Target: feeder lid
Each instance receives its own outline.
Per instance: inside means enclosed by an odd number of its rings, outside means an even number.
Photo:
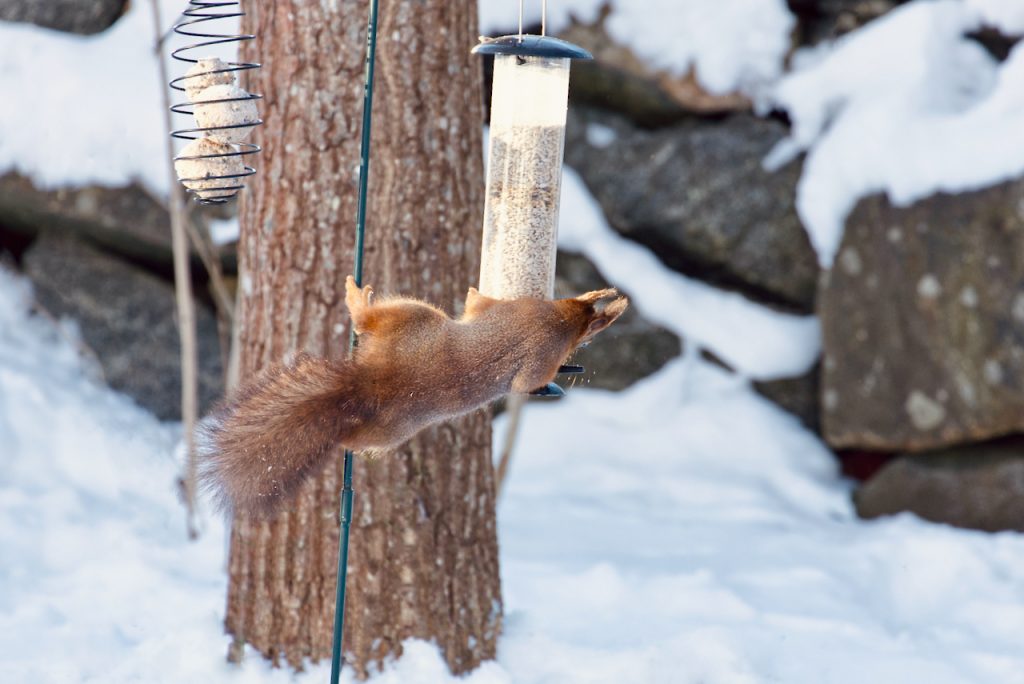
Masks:
[[[579,46],[563,40],[547,36],[523,35],[514,34],[495,38],[481,37],[480,44],[471,49],[472,54],[517,55],[577,59],[589,60],[593,58],[592,54]]]

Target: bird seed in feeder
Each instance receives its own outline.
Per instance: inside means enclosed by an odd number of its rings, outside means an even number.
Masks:
[[[485,205],[484,234],[480,291],[490,296],[505,299],[524,297],[550,298],[553,294],[557,230],[564,131],[563,126],[512,126],[499,130],[491,129],[489,180]]]
[[[193,191],[201,199],[211,199],[232,197],[239,190],[241,176],[246,171],[241,156],[237,156],[238,149],[234,145],[223,144],[204,137],[191,142],[182,149],[174,163],[175,169],[179,179],[185,187]]]
[[[197,124],[210,139],[223,143],[238,143],[247,139],[253,127],[259,120],[258,110],[255,102],[245,90],[233,85],[214,85],[202,91],[202,99],[206,104],[197,103],[194,107],[194,113]]]
[[[220,70],[231,68],[230,64],[217,57],[207,57],[200,60],[186,72],[183,84],[187,95],[190,101],[194,102],[208,98],[202,95],[202,91],[209,87],[217,85],[235,85],[235,75],[233,71],[224,72]]]

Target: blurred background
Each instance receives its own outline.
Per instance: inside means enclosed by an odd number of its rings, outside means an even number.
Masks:
[[[575,358],[588,369],[558,405],[530,405],[498,510],[506,625],[496,661],[473,671],[469,681],[860,682],[1024,682],[1019,636],[1024,623],[1024,343],[1024,5],[1020,0],[665,0],[658,2],[551,0],[547,32],[587,48],[596,59],[574,64],[571,76],[556,290],[565,296],[613,284],[634,300],[627,315]],[[0,537],[15,561],[0,568],[0,626],[13,633],[5,681],[130,681],[151,662],[165,664],[159,682],[243,676],[221,664],[220,625],[224,531],[209,512],[201,542],[185,543],[173,483],[180,466],[181,368],[174,285],[164,105],[150,4],[141,0],[0,0],[0,470]],[[210,207],[189,202],[201,413],[223,395],[233,345],[229,310],[239,284],[237,202]],[[370,673],[374,681],[447,681],[446,662],[429,642],[408,642],[405,657]],[[483,0],[478,11],[482,36],[516,32],[518,3]],[[83,642],[49,664],[29,633]],[[176,637],[157,635],[138,611],[167,609]],[[282,673],[247,660],[244,681],[285,681]],[[160,1],[165,32],[185,3]],[[527,32],[539,32],[540,2],[526,4]],[[484,102],[490,99],[489,64],[482,62]],[[322,665],[311,665],[300,681],[323,677]],[[496,419],[495,452],[509,426]],[[130,597],[168,591],[139,607]]]

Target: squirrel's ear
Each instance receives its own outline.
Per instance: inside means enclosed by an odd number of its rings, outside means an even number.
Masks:
[[[619,295],[618,291],[614,288],[608,288],[600,290],[592,291],[575,297],[576,300],[584,303],[588,303],[592,304],[604,299],[610,299]]]
[[[586,329],[583,336],[582,341],[588,341],[615,321],[628,308],[628,300],[625,296],[620,296],[606,306],[600,311],[595,312],[588,321]]]

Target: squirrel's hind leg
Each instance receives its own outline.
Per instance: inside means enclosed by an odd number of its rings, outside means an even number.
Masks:
[[[475,287],[469,287],[467,294],[465,307],[462,319],[467,320],[477,316],[501,301],[481,294]]]
[[[361,288],[356,285],[354,277],[350,275],[346,280],[346,305],[349,310],[355,332],[359,334],[364,333],[368,321],[367,310],[372,307],[372,301],[373,291],[371,286],[367,285]]]
[[[437,326],[449,320],[447,314],[432,305],[415,299],[397,298],[385,298],[378,302],[370,285],[359,289],[350,275],[346,281],[346,300],[355,332],[361,336],[360,343],[359,357],[365,360],[370,352],[364,343],[394,345],[400,342],[407,343],[425,333],[436,334]]]

